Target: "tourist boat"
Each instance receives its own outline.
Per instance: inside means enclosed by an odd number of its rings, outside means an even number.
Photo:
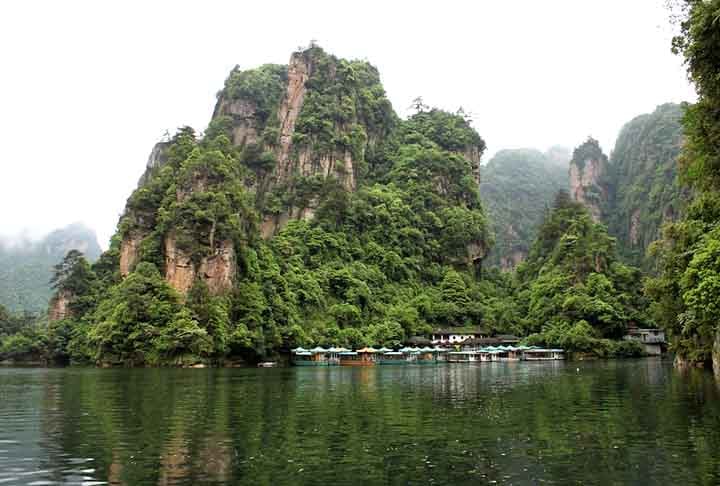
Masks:
[[[378,355],[377,363],[380,365],[408,365],[405,354],[399,351],[390,351]]]
[[[464,363],[475,362],[479,361],[478,353],[475,351],[453,351],[448,353],[447,361],[451,363]]]
[[[497,360],[497,355],[499,352],[493,349],[482,349],[477,352],[477,360],[483,362],[489,362]]]
[[[411,363],[416,363],[419,352],[419,348],[404,347],[399,350],[403,355],[406,362]]]
[[[439,363],[443,362],[447,362],[448,352],[451,350],[444,348],[442,348],[438,346],[432,349],[434,349],[436,360]]]
[[[516,348],[511,346],[500,346],[496,348],[496,352],[495,356],[497,361],[520,361],[521,357],[520,351]]]
[[[437,364],[437,357],[435,349],[427,347],[419,349],[415,363],[421,365],[432,365]]]
[[[340,365],[345,366],[375,366],[375,352],[364,352],[362,349],[357,351],[348,351],[339,353]]]
[[[345,352],[349,352],[351,350],[341,347],[335,347],[333,346],[327,350],[327,359],[328,365],[332,366],[336,365],[340,365],[340,354]]]
[[[537,361],[560,360],[564,360],[564,350],[560,349],[549,349],[535,348],[531,348],[522,351],[522,359],[526,361]]]
[[[325,356],[326,351],[322,348],[316,348],[312,350],[307,350],[301,347],[299,347],[292,350],[293,357],[292,364],[296,366],[327,366],[328,362]]]

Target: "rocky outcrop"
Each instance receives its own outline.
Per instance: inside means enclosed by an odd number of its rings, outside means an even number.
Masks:
[[[285,180],[291,173],[292,168],[290,161],[292,141],[296,123],[301,111],[307,89],[306,84],[311,72],[311,65],[307,57],[301,53],[294,53],[291,57],[288,68],[288,81],[286,94],[280,105],[277,116],[280,123],[280,128],[277,152],[277,162],[276,177],[281,180]]]
[[[639,242],[639,237],[640,215],[640,209],[635,209],[632,213],[630,221],[629,232],[629,237],[631,245],[637,246]]]
[[[591,138],[576,149],[570,162],[569,175],[570,193],[573,200],[580,202],[588,208],[594,221],[601,222],[608,199],[607,175],[608,167],[608,159],[602,152],[597,141]]]
[[[475,264],[481,262],[487,253],[487,249],[483,241],[476,241],[468,244],[466,248],[467,252],[467,258],[466,262],[469,264]]]
[[[227,116],[233,119],[231,140],[234,145],[241,146],[248,144],[257,143],[259,136],[259,128],[256,112],[256,105],[252,101],[241,99],[233,100],[221,97],[216,106],[213,118],[221,116]]]
[[[133,269],[138,260],[140,243],[142,243],[143,235],[137,232],[131,232],[121,241],[120,248],[119,267],[121,276],[126,277]]]
[[[189,254],[177,246],[176,234],[172,233],[165,238],[164,250],[165,254],[165,277],[167,282],[176,290],[183,295],[187,294],[197,279],[204,280],[211,294],[218,295],[231,289],[236,271],[236,260],[234,247],[232,241],[226,240],[218,243],[210,256],[201,258],[199,264],[195,264]]]
[[[138,182],[138,187],[145,185],[150,180],[153,175],[157,173],[162,166],[168,161],[168,149],[171,143],[167,141],[162,141],[155,144],[148,158],[145,171]]]
[[[617,238],[618,251],[626,262],[649,270],[654,267],[654,256],[646,254],[648,246],[660,237],[663,223],[676,220],[689,190],[682,187],[678,179],[678,160],[683,142],[683,127],[681,122],[684,112],[682,105],[666,104],[657,107],[654,112],[638,116],[624,125],[619,134],[610,158],[609,175],[610,198],[605,217],[611,235]]]
[[[189,291],[193,284],[196,276],[194,266],[191,258],[188,254],[178,247],[175,234],[171,233],[165,239],[164,245],[165,261],[165,279],[174,289],[184,295]]]
[[[510,271],[516,268],[519,264],[523,262],[527,256],[527,252],[517,249],[516,249],[500,257],[500,268],[505,271]]]
[[[236,258],[233,244],[231,240],[226,240],[219,243],[214,250],[212,255],[201,260],[198,272],[198,276],[205,281],[211,294],[216,295],[231,290],[236,272]]]
[[[50,322],[58,321],[73,316],[69,306],[73,295],[67,290],[59,292],[51,299],[48,314],[48,318]]]
[[[482,152],[479,146],[472,146],[467,148],[463,155],[471,162],[473,178],[478,186],[481,184],[481,174],[480,163]]]

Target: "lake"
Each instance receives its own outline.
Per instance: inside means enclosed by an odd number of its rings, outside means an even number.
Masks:
[[[720,484],[720,390],[711,373],[695,370],[682,375],[666,361],[647,359],[622,361],[454,364],[431,366],[402,366],[251,369],[84,369],[0,368],[0,484],[80,484],[167,485],[214,484],[288,485],[348,484],[436,485],[489,484]]]

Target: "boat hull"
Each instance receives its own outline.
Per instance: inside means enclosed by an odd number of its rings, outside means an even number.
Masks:
[[[328,362],[314,361],[294,361],[291,363],[295,366],[304,366],[302,367],[308,366],[312,367],[327,366],[329,365]]]

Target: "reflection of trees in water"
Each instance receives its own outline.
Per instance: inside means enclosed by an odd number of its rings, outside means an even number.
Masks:
[[[665,366],[649,360],[636,362],[532,363],[346,368],[342,367],[254,370],[62,370],[45,389],[43,428],[49,451],[48,468],[59,470],[69,458],[93,458],[96,478],[115,484],[204,484],[228,482],[266,484],[302,484],[362,477],[367,481],[399,484],[505,482],[591,478],[590,482],[641,482],[654,478],[681,480],[698,473],[715,480],[720,462],[715,452],[720,448],[718,391],[706,373],[683,378]]]

